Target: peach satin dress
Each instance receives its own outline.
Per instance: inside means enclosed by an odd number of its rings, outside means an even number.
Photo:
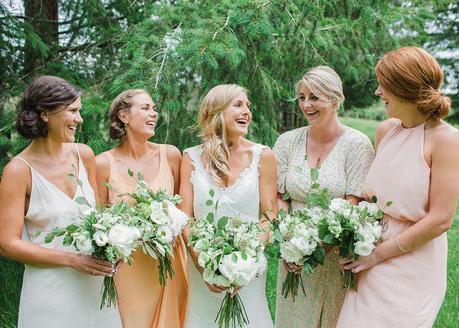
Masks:
[[[140,247],[133,255],[133,261],[131,265],[123,264],[115,276],[115,282],[118,293],[119,308],[124,328],[184,328],[184,323],[188,294],[188,283],[186,267],[186,253],[185,244],[180,236],[174,247],[173,257],[171,258],[174,272],[173,278],[168,280],[166,286],[160,285],[158,268],[159,262],[143,252]],[[136,178],[129,176],[127,172],[120,172],[117,168],[116,160],[108,150],[105,154],[109,160],[110,166],[109,183],[112,187],[109,191],[109,202],[112,204],[121,201],[117,194],[134,191],[136,183]],[[166,151],[166,145],[160,145],[160,166],[157,176],[151,181],[147,181],[153,190],[165,189],[169,193],[174,194],[174,179],[167,160]]]
[[[337,327],[369,328],[384,327],[411,328],[432,327],[445,295],[446,290],[447,256],[447,239],[444,233],[414,251],[386,260],[358,274],[358,291],[348,291],[340,315]],[[425,123],[413,128],[405,128],[399,123],[382,139],[377,150],[376,157],[371,167],[363,189],[367,197],[377,196],[379,206],[385,213],[383,220],[384,231],[383,236],[384,240],[394,239],[399,234],[426,216],[429,209],[430,168],[424,159],[424,135]],[[391,206],[385,207],[386,201],[394,201]]]

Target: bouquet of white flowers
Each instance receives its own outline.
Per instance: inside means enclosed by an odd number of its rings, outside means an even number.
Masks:
[[[357,260],[359,256],[366,256],[370,255],[381,236],[382,230],[379,220],[383,217],[383,213],[376,204],[363,201],[356,205],[351,204],[349,201],[339,198],[331,200],[328,212],[324,219],[319,223],[319,236],[326,244],[339,247],[339,255],[342,257],[350,257]],[[346,288],[356,289],[354,274],[350,271],[345,271],[343,275],[344,280],[343,285]],[[391,202],[387,202],[386,206],[390,206]]]
[[[54,229],[45,236],[45,242],[50,243],[56,237],[63,237],[63,244],[66,246],[72,246],[78,251],[83,254],[91,255],[97,258],[108,261],[114,265],[120,260],[129,263],[131,255],[138,245],[141,232],[135,219],[133,219],[131,207],[125,203],[120,203],[108,208],[95,209],[88,206],[81,214],[80,219],[64,228],[58,227]],[[105,277],[103,285],[101,307],[115,305],[116,307],[117,294],[113,279],[113,277]],[[85,203],[84,199],[79,202]]]
[[[188,216],[176,207],[181,200],[179,195],[170,195],[163,191],[153,192],[139,173],[135,191],[127,194],[136,201],[136,205],[132,209],[132,214],[137,222],[137,226],[141,232],[140,240],[140,244],[144,252],[159,261],[159,280],[160,284],[166,284],[167,279],[174,275],[170,257],[173,256],[173,243],[177,236],[179,236],[183,228],[188,222]]]
[[[278,244],[278,252],[276,257],[281,258],[287,262],[303,266],[303,270],[307,273],[312,273],[317,266],[324,263],[325,255],[324,249],[319,238],[318,227],[318,223],[323,219],[323,210],[319,207],[311,207],[288,214],[282,210],[279,213],[278,219],[273,222],[272,239],[274,239],[273,244]],[[287,276],[282,286],[282,293],[285,299],[291,293],[294,302],[298,293],[300,284],[304,295],[306,295],[303,284],[301,273],[287,272]]]
[[[267,266],[267,260],[264,254],[264,245],[261,237],[262,231],[256,222],[248,222],[238,217],[225,217],[215,218],[214,213],[210,212],[206,218],[201,218],[194,221],[190,228],[189,244],[199,253],[198,264],[204,269],[203,278],[207,283],[228,288],[215,321],[217,322],[219,327],[240,327],[249,323],[249,319],[241,299],[239,295],[231,296],[236,288],[246,286],[250,281],[264,272]],[[206,205],[213,206],[213,200],[209,200]],[[212,198],[215,193],[210,189],[209,193]]]

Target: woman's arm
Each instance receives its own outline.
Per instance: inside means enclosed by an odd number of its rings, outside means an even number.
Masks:
[[[110,170],[110,164],[109,159],[106,155],[102,153],[96,157],[96,181],[99,198],[101,204],[109,204],[109,191],[108,186]]]
[[[276,165],[274,154],[270,149],[264,149],[260,159],[260,172],[259,185],[261,218],[260,227],[267,230],[264,236],[265,241],[269,240],[269,232],[270,222],[266,218],[266,217],[273,221],[277,216],[277,188]]]
[[[174,194],[178,194],[179,193],[180,181],[180,174],[181,158],[181,154],[178,148],[172,145],[166,145],[167,154],[167,158],[169,166],[171,169],[174,180]]]
[[[354,272],[359,272],[387,259],[404,254],[406,252],[414,251],[445,232],[450,228],[455,211],[459,192],[459,132],[450,130],[448,131],[443,131],[436,136],[435,145],[432,149],[431,179],[429,197],[429,212],[425,217],[398,235],[398,238],[389,240],[378,245],[372,254],[348,265],[345,269],[352,268]]]
[[[41,267],[71,267],[82,273],[108,276],[112,274],[112,267],[108,262],[97,260],[91,257],[52,249],[40,246],[21,239],[22,232],[24,221],[24,214],[27,210],[26,205],[26,197],[30,194],[31,186],[31,176],[30,171],[26,164],[14,159],[5,167],[0,185],[0,255],[32,266]]]

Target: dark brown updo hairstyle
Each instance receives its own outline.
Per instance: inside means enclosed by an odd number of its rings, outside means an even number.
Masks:
[[[148,92],[143,89],[129,89],[119,94],[112,102],[109,111],[109,118],[110,122],[109,127],[109,134],[112,139],[116,139],[121,141],[125,139],[127,126],[120,119],[118,115],[123,110],[129,111],[132,106],[132,98],[139,94],[145,94],[149,96]]]
[[[73,103],[81,94],[79,90],[64,79],[54,76],[40,76],[34,80],[24,92],[20,104],[20,111],[17,117],[16,124],[17,131],[26,138],[33,139],[41,137],[47,137],[48,133],[47,125],[40,116],[44,111],[48,111],[52,112],[58,110],[62,106],[67,106]]]
[[[451,105],[451,99],[445,95],[440,89],[443,82],[444,76],[443,72],[438,63],[426,50],[416,47],[404,47],[386,53],[378,63],[376,67],[376,75],[379,83],[383,89],[398,98],[416,104],[419,111],[428,119],[440,119],[448,115]]]

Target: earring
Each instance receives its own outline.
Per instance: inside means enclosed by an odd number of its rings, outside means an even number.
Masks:
[[[46,124],[48,122],[48,118],[46,117],[41,117],[41,118]]]

